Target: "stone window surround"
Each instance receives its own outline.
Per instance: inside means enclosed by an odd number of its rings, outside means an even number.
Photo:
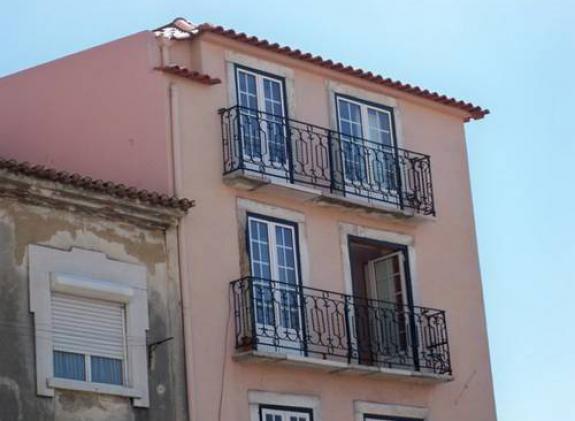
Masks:
[[[76,248],[67,251],[39,245],[29,245],[30,309],[34,315],[35,329],[37,388],[38,395],[52,397],[57,388],[108,394],[133,398],[133,406],[148,407],[149,403],[146,339],[146,332],[149,328],[146,267],[138,265],[109,259],[104,253]],[[124,386],[90,383],[53,377],[53,347],[50,333],[52,329],[50,295],[52,291],[64,292],[86,297],[103,299],[126,303],[126,335],[131,338],[127,343],[128,386]]]
[[[416,253],[414,245],[414,238],[410,235],[379,229],[369,228],[359,225],[349,223],[339,222],[340,242],[343,266],[345,291],[346,294],[353,295],[352,276],[348,240],[350,236],[403,245],[407,247],[407,251],[409,264],[409,273],[414,304],[418,304],[419,300],[416,267]]]
[[[392,419],[396,418],[419,420],[426,420],[428,416],[428,409],[424,407],[387,404],[363,401],[356,400],[354,403],[354,421],[365,421],[365,416],[371,415],[377,417],[390,417]]]

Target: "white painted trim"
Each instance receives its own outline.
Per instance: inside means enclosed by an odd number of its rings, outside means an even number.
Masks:
[[[310,279],[310,266],[308,246],[305,219],[305,215],[299,212],[265,204],[238,197],[237,204],[239,212],[239,222],[248,220],[244,215],[249,212],[268,216],[293,222],[297,224],[299,242],[298,246],[299,250],[299,258],[301,273],[301,282],[304,286],[309,285]]]
[[[146,335],[149,325],[148,315],[147,272],[144,266],[112,260],[103,253],[75,248],[68,251],[31,244],[28,248],[29,260],[29,281],[30,311],[34,313],[36,360],[37,392],[39,396],[54,396],[54,389],[47,380],[53,378],[53,356],[51,301],[52,284],[56,286],[54,290],[74,290],[77,295],[82,296],[84,291],[90,296],[102,294],[107,295],[111,294],[117,300],[131,293],[130,298],[126,303],[126,335],[130,337],[127,347],[127,364],[128,376],[126,376],[127,388],[138,392],[138,396],[133,401],[134,406],[149,407]],[[94,289],[89,291],[100,279],[105,280],[105,285],[99,285]],[[58,379],[54,384],[59,384],[62,379]]]
[[[287,115],[293,119],[296,115],[295,103],[294,72],[291,68],[261,59],[227,50],[225,52],[226,69],[228,84],[228,102],[229,106],[237,105],[235,64],[275,75],[285,79],[285,86],[286,98],[284,98],[287,105]]]
[[[425,420],[428,415],[428,408],[421,407],[378,403],[363,401],[356,401],[354,403],[354,417],[355,421],[365,421],[363,416],[369,415],[412,418],[416,419]]]
[[[51,273],[51,290],[68,294],[79,295],[83,297],[101,299],[111,301],[116,301],[126,303],[131,300],[135,293],[134,289],[130,287],[125,287],[118,284],[102,280],[98,280],[69,274],[57,274]]]
[[[349,249],[348,244],[349,236],[352,236],[374,240],[388,242],[407,246],[408,251],[409,269],[414,304],[418,304],[417,284],[415,266],[416,268],[416,257],[413,237],[409,235],[388,231],[369,228],[358,225],[347,223],[339,223],[340,239],[344,276],[345,293],[353,296],[353,287],[350,260]]]
[[[264,391],[258,391],[250,390],[248,393],[248,399],[251,421],[259,421],[259,409],[260,405],[277,405],[291,407],[310,408],[313,412],[313,417],[314,421],[321,421],[320,398],[316,396],[308,395],[302,395],[288,394]]]
[[[142,392],[134,388],[121,386],[87,382],[58,378],[47,378],[47,385],[52,388],[59,389],[75,390],[120,396],[135,398],[143,398]]]

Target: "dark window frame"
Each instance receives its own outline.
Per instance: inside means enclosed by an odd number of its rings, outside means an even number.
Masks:
[[[396,119],[394,107],[389,106],[377,103],[352,96],[347,94],[335,93],[335,113],[337,129],[338,133],[341,133],[339,114],[339,98],[346,100],[366,105],[370,107],[386,111],[390,113],[391,117],[391,129],[393,140],[393,145],[392,145],[395,149],[398,148],[398,141],[396,129]],[[363,121],[362,123],[362,138],[368,140],[366,135],[364,133],[365,127],[363,127]]]
[[[235,105],[239,106],[239,91],[238,70],[242,70],[260,75],[269,78],[274,79],[281,83],[282,87],[282,95],[284,112],[284,116],[280,116],[289,121],[289,115],[287,99],[286,78],[275,74],[250,67],[236,63],[234,63],[234,73],[235,95],[236,104]]]
[[[268,409],[280,411],[286,411],[300,413],[309,415],[310,421],[314,421],[314,416],[313,409],[308,407],[289,406],[283,405],[260,404],[258,409],[260,421],[264,421],[263,416],[263,410]]]
[[[245,233],[246,245],[246,249],[249,265],[249,275],[253,276],[252,270],[251,251],[251,241],[249,229],[250,218],[255,218],[265,220],[269,222],[287,225],[292,227],[294,231],[294,243],[296,248],[295,253],[297,262],[296,267],[298,278],[298,286],[303,286],[301,263],[301,261],[299,227],[297,222],[292,221],[267,215],[248,211],[246,213]],[[278,281],[277,279],[272,281]]]

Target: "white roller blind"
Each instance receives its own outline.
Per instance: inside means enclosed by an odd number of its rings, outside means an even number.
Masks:
[[[111,358],[124,359],[125,339],[125,309],[124,304],[95,299],[79,297],[71,295],[58,293],[52,293],[51,300],[52,311],[53,345],[55,350],[100,356]]]

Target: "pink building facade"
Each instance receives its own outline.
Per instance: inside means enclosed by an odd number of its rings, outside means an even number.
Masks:
[[[463,123],[487,114],[481,108],[231,31],[179,20],[155,31],[137,34],[0,80],[1,139],[0,155],[59,167],[195,200],[197,206],[180,222],[178,235],[189,415],[194,420],[285,421],[357,420],[496,420]]]

